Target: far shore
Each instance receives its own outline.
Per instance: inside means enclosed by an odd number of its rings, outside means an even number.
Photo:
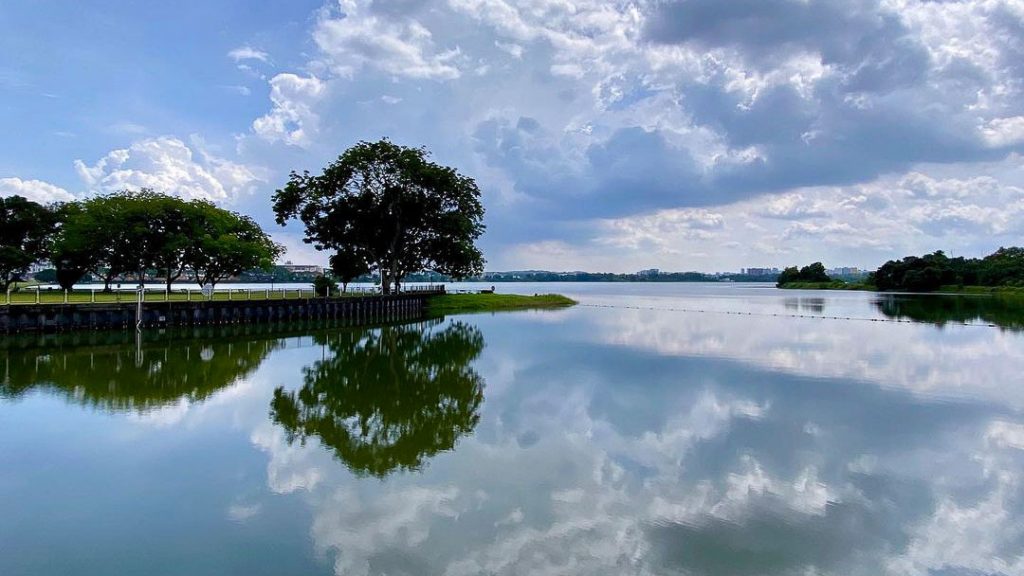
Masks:
[[[895,291],[880,291],[873,285],[862,283],[848,283],[839,281],[831,282],[792,282],[777,286],[781,289],[800,290],[831,290],[854,291],[867,291],[888,294],[912,294],[947,295],[990,295],[1024,297],[1024,287],[1004,286],[959,286],[953,285],[940,287],[938,290],[927,292]]]

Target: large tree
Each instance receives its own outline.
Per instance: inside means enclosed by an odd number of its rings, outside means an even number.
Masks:
[[[186,250],[184,264],[192,269],[198,283],[202,286],[215,286],[218,282],[249,270],[258,269],[270,270],[276,258],[282,254],[283,248],[272,241],[256,222],[246,216],[219,208],[207,203],[195,204],[192,207],[200,211],[196,221],[197,234]]]
[[[69,290],[90,271],[100,274],[107,248],[105,240],[107,227],[104,222],[98,219],[98,215],[88,209],[96,200],[92,199],[84,202],[72,202],[55,207],[59,222],[58,229],[54,237],[50,259],[55,268],[55,280],[64,289]]]
[[[49,255],[49,244],[56,220],[53,210],[20,196],[0,198],[0,289],[5,292],[13,282],[23,277],[34,263],[46,259]]]
[[[454,169],[433,163],[425,149],[400,146],[386,139],[376,142],[362,142],[348,149],[319,175],[292,173],[288,184],[274,195],[274,208],[279,225],[298,217],[306,226],[305,241],[318,249],[365,255],[369,269],[380,272],[383,292],[397,290],[406,274],[429,269],[459,279],[482,272],[484,260],[475,243],[484,230],[480,192],[474,180],[462,175]]]

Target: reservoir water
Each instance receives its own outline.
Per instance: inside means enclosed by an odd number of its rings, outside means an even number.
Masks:
[[[458,316],[382,327],[254,326],[181,331],[20,337],[0,339],[0,575],[146,575],[414,574],[961,575],[1024,574],[1024,314],[1011,303],[986,297],[890,296],[858,292],[788,291],[746,284],[498,284],[498,292],[568,294],[582,303],[572,309]]]

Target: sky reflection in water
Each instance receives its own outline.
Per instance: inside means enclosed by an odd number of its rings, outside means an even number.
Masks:
[[[1024,464],[1024,337],[1013,328],[869,321],[915,315],[934,323],[937,312],[921,304],[884,304],[871,294],[787,292],[739,287],[669,286],[568,286],[585,305],[566,311],[474,316],[379,329],[295,329],[290,335],[252,329],[173,336],[148,335],[138,356],[132,339],[37,346],[19,341],[1,351],[5,373],[0,423],[0,574],[114,573],[245,574],[1024,574],[1021,471]],[[855,322],[814,318],[827,315],[861,318]],[[955,322],[963,322],[964,308],[954,306]]]

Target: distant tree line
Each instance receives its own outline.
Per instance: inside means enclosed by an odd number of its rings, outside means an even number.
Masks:
[[[209,287],[250,269],[269,269],[283,250],[250,218],[201,200],[190,201],[144,189],[139,191],[123,191],[72,202],[44,206],[17,196],[0,199],[0,287],[5,291],[14,282],[22,279],[35,263],[50,262],[55,270],[54,278],[62,288],[69,289],[89,273],[101,279],[107,291],[114,279],[122,277],[138,278],[140,284],[151,270],[163,278],[168,287],[183,276]]]
[[[988,287],[1009,286],[1024,287],[1024,247],[1001,248],[984,258],[948,257],[941,251],[921,256],[909,256],[899,260],[888,261],[868,277],[868,281],[881,290],[934,291],[943,286],[983,286]]]
[[[584,272],[559,272],[531,270],[532,271],[492,272],[466,279],[470,281],[493,282],[722,282],[775,282],[778,274],[756,275],[735,273],[711,274],[693,271],[681,272],[660,272],[655,274]]]
[[[801,268],[793,267],[787,267],[782,271],[777,280],[777,285],[781,286],[786,284],[803,282],[812,283],[825,283],[833,281],[828,275],[824,266],[821,262],[816,262]]]
[[[1000,248],[990,255],[980,258],[949,257],[941,251],[919,256],[908,256],[899,260],[890,260],[868,275],[863,284],[882,291],[903,291],[926,292],[937,290],[945,286],[1014,287],[1024,287],[1024,247]],[[779,277],[777,286],[805,283],[827,283],[832,282],[821,263],[815,263],[799,269],[795,267],[786,268]]]

